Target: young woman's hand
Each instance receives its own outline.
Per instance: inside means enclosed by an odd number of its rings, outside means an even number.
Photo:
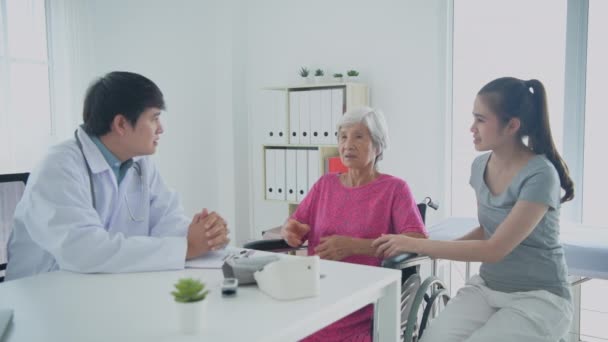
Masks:
[[[310,226],[306,224],[297,221],[293,219],[288,219],[281,229],[281,235],[288,245],[292,247],[299,247],[305,241],[304,238],[310,231]]]
[[[414,249],[414,245],[420,240],[415,238],[410,237],[400,234],[386,234],[388,235],[383,235],[372,242],[372,246],[375,250],[375,255],[379,258],[385,259],[399,254],[415,252]]]

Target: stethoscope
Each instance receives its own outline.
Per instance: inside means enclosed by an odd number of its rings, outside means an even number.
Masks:
[[[83,146],[79,138],[76,130],[74,133],[77,145],[83,157],[86,167],[89,180],[90,189],[93,208],[96,209],[95,191],[94,188],[92,175],[92,171],[84,153]],[[143,195],[145,189],[144,184],[143,170],[140,165],[138,161],[133,161],[133,167],[136,171],[140,179],[141,188],[141,192]],[[125,200],[128,212],[130,217],[132,221],[139,222],[144,221],[145,217],[138,217],[136,218],[131,209],[131,208],[127,197],[125,193]],[[141,207],[143,213],[143,203]]]

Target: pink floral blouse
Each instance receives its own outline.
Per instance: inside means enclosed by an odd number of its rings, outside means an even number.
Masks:
[[[310,225],[311,229],[308,235],[308,255],[315,255],[314,251],[322,237],[336,235],[367,239],[374,239],[383,234],[420,233],[428,236],[410,189],[405,181],[393,176],[382,174],[372,182],[358,187],[347,187],[342,184],[338,173],[326,174],[318,180],[298,207],[292,218],[300,222]],[[318,341],[371,341],[371,332],[373,307],[369,305],[302,340],[307,342]],[[345,258],[341,261],[365,265],[380,266],[381,260],[372,256],[356,255]]]

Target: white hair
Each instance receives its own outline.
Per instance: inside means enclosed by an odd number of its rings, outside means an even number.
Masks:
[[[382,111],[369,107],[357,107],[346,112],[340,119],[337,124],[337,131],[339,132],[342,127],[348,127],[362,122],[369,130],[371,137],[373,146],[376,150],[377,154],[375,160],[375,165],[382,159],[384,150],[386,150],[388,146],[388,129],[386,121]]]

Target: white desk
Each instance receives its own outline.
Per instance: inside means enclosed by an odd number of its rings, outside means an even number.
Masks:
[[[5,337],[5,341],[177,341],[296,341],[370,303],[377,303],[378,330],[380,334],[375,340],[398,341],[399,315],[400,271],[321,260],[321,266],[321,295],[315,298],[282,302],[271,299],[254,286],[240,287],[235,298],[222,298],[219,288],[223,277],[220,270],[187,269],[179,271],[121,274],[98,274],[90,275],[65,272],[54,272],[0,284],[0,307],[14,308],[14,317]],[[175,304],[170,294],[177,279],[183,277],[195,277],[205,281],[210,289],[207,328],[200,336],[186,336],[178,334]]]

